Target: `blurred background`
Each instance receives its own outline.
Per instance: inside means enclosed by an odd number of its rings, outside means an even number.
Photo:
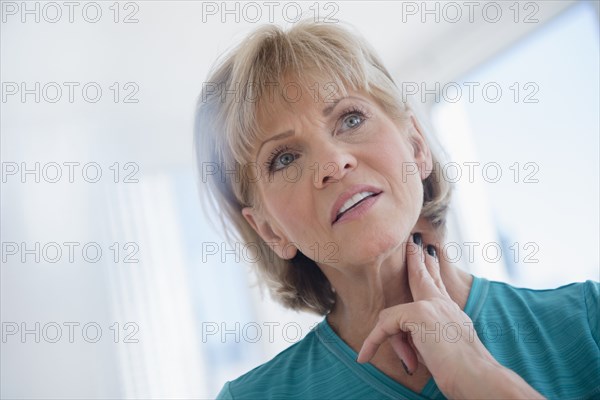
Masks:
[[[194,2],[190,1],[72,2],[2,1],[0,48],[2,95],[0,106],[1,152],[1,318],[2,324],[0,396],[7,399],[77,398],[214,398],[226,380],[234,379],[301,339],[322,317],[286,311],[260,291],[243,247],[226,242],[218,226],[208,223],[200,207],[192,147],[192,128],[196,99],[216,58],[260,25],[272,22],[288,28],[303,17],[352,24],[375,48],[411,103],[449,154],[451,162],[444,166],[458,187],[450,216],[447,253],[460,267],[476,275],[524,287],[553,288],[576,281],[599,280],[599,10],[598,1],[440,2]]]

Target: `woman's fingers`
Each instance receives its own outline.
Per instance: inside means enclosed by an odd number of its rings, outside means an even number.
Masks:
[[[407,334],[408,340],[409,345],[414,349],[418,349],[417,348],[414,343],[413,334],[411,333],[409,334]],[[420,353],[418,352],[416,352],[417,360],[417,364],[419,363],[424,364],[424,361]]]
[[[369,362],[375,354],[382,343],[390,337],[397,334],[402,333],[400,319],[397,315],[402,315],[402,310],[406,305],[399,305],[386,310],[395,309],[389,312],[397,317],[389,318],[384,318],[380,320],[369,334],[363,343],[358,355],[357,360],[360,363]]]
[[[410,336],[407,333],[403,332],[398,334],[394,335],[389,338],[391,344],[394,350],[403,363],[406,371],[410,376],[417,369],[418,363],[418,358],[415,349],[411,345],[409,340]]]
[[[434,245],[430,244],[425,247],[425,263],[426,267],[430,274],[435,284],[443,295],[449,296],[446,289],[442,279],[441,274],[438,255],[437,254],[437,250]]]
[[[414,301],[417,301],[427,299],[434,297],[439,297],[442,292],[438,287],[426,265],[425,257],[423,252],[421,235],[417,233],[413,234],[413,243],[407,243],[407,264],[409,284]]]

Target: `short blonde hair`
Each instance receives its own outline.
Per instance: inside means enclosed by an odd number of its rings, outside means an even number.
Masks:
[[[409,106],[402,101],[400,92],[389,73],[371,47],[360,35],[338,25],[304,20],[286,31],[275,25],[268,25],[258,28],[219,62],[204,85],[197,104],[194,144],[197,159],[201,194],[205,212],[213,211],[218,216],[227,238],[243,243],[250,250],[261,281],[268,287],[273,298],[287,308],[308,311],[323,315],[327,314],[335,303],[335,295],[326,277],[316,263],[300,252],[291,260],[281,259],[274,253],[242,216],[243,207],[261,207],[251,175],[246,167],[253,162],[252,156],[262,132],[258,120],[259,112],[274,112],[275,102],[272,98],[272,89],[289,81],[290,77],[301,83],[299,87],[309,91],[308,75],[332,83],[336,89],[345,94],[348,87],[372,95],[390,116],[401,122],[407,121],[411,111]],[[431,149],[434,169],[424,182],[424,200],[421,215],[429,220],[441,236],[445,235],[446,216],[453,188],[440,167],[441,150],[431,146],[431,138],[425,138]]]

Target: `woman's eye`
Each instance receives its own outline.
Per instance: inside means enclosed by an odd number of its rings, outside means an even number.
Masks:
[[[283,165],[288,165],[293,162],[295,158],[293,154],[289,153],[284,153],[278,157],[278,161]]]
[[[277,171],[286,167],[295,161],[299,156],[295,153],[290,151],[290,149],[285,145],[282,149],[276,149],[272,154],[266,165],[268,169],[271,173]]]
[[[354,113],[349,114],[343,119],[342,124],[349,129],[355,128],[359,126],[364,120],[364,116],[359,113],[354,112]]]

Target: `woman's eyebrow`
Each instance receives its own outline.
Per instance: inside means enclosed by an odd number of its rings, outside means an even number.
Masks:
[[[326,118],[333,111],[339,102],[345,99],[351,99],[362,100],[361,98],[353,96],[348,96],[346,97],[339,98],[332,101],[331,102],[332,104],[323,109],[323,114]]]

